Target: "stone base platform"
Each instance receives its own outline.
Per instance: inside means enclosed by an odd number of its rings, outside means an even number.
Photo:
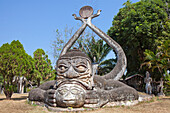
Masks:
[[[138,104],[140,102],[148,101],[152,99],[154,96],[155,95],[148,95],[144,93],[140,94],[139,93],[139,97],[138,100],[136,100],[130,101],[132,100],[128,101],[122,101],[110,102],[105,105],[105,107],[109,107],[118,106],[132,106]]]
[[[70,107],[66,108],[56,107],[52,107],[48,106],[46,107],[49,111],[58,112],[78,112],[85,111],[89,111],[97,109],[98,108],[74,108]]]
[[[128,101],[122,101],[110,102],[105,105],[104,106],[104,107],[108,107],[121,106],[132,106],[138,104],[140,102],[148,101],[152,99],[154,96],[155,95],[148,95],[144,93],[139,93],[139,97],[138,100]],[[35,104],[46,108],[50,111],[55,112],[78,112],[85,111],[89,111],[94,110],[99,108],[83,108],[85,107],[79,108],[75,108],[69,107],[65,108],[57,107],[52,107],[45,104],[41,102],[31,101],[28,100],[30,104]]]

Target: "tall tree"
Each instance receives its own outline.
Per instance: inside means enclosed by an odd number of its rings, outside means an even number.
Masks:
[[[51,64],[51,60],[49,58],[48,60],[48,55],[46,55],[43,49],[38,49],[33,53],[34,55],[35,65],[34,74],[33,72],[34,77],[36,80],[38,84],[39,87],[40,83],[40,82],[45,80],[49,78],[50,77],[54,76],[54,75],[53,71],[54,72]]]
[[[16,42],[15,40],[10,43],[12,44],[5,43],[7,44],[3,44],[0,48],[0,72],[3,76],[4,93],[5,93],[7,99],[10,99],[13,93],[13,90],[14,86],[12,81],[14,76],[24,76],[29,73],[26,71],[31,70],[31,65],[27,65],[31,62],[32,59],[28,59],[26,58],[30,57],[25,51],[23,45],[17,40]]]
[[[130,0],[128,0],[125,4],[124,2],[124,7],[120,9],[118,13],[114,18],[112,24],[113,25],[108,31],[109,36],[113,38],[115,40],[121,45],[124,50],[127,57],[128,64],[127,67],[127,74],[133,74],[139,72],[140,66],[144,59],[144,53],[145,49],[149,49],[150,50],[155,51],[157,46],[160,45],[161,40],[165,40],[169,37],[162,35],[164,34],[168,34],[169,30],[164,27],[169,25],[168,16],[166,12],[164,7],[162,7],[166,5],[161,1],[163,0],[142,0],[136,3],[131,4]]]

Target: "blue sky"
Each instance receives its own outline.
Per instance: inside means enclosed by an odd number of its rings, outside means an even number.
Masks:
[[[77,26],[77,24],[81,24],[81,22],[76,20],[72,17],[72,14],[76,14],[79,15],[79,9],[85,5],[89,5],[93,7],[95,13],[100,9],[102,10],[101,15],[93,20],[93,24],[95,25],[103,31],[106,32],[111,27],[113,19],[114,16],[118,13],[119,9],[123,7],[123,3],[127,1],[128,0],[0,0],[0,46],[1,46],[5,43],[10,43],[14,40],[18,40],[23,44],[24,48],[29,55],[33,56],[33,53],[36,49],[41,48],[47,52],[48,52],[49,57],[52,61],[53,59],[52,50],[51,46],[52,42],[56,39],[56,29],[59,29],[61,32],[66,26],[71,27]],[[140,1],[138,0],[131,0],[133,4],[134,3]],[[113,52],[112,54],[109,54],[109,58],[114,56]]]

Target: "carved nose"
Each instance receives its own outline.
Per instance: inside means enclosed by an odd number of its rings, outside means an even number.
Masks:
[[[69,78],[75,78],[73,77],[77,74],[76,73],[72,66],[71,66],[66,74],[66,77]]]

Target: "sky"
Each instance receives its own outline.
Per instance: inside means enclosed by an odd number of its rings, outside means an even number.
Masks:
[[[77,14],[78,17],[79,15],[79,11],[81,7],[89,5],[89,6],[93,7],[94,13],[95,14],[100,8],[102,11],[99,17],[93,19],[92,23],[104,32],[107,33],[108,29],[112,26],[113,17],[118,13],[119,9],[123,7],[123,3],[124,3],[128,0],[0,0],[0,47],[5,43],[10,43],[14,40],[19,40],[23,45],[25,50],[29,55],[33,56],[33,53],[36,49],[41,48],[46,52],[51,60],[54,61],[54,59],[52,53],[53,49],[52,48],[52,42],[56,40],[56,31],[57,29],[62,32],[66,26],[71,27],[77,26],[77,24],[81,25],[81,22],[73,18],[72,14]],[[110,53],[108,57],[110,58],[114,56],[114,54]],[[139,1],[141,0],[131,0],[133,4],[134,3]]]

